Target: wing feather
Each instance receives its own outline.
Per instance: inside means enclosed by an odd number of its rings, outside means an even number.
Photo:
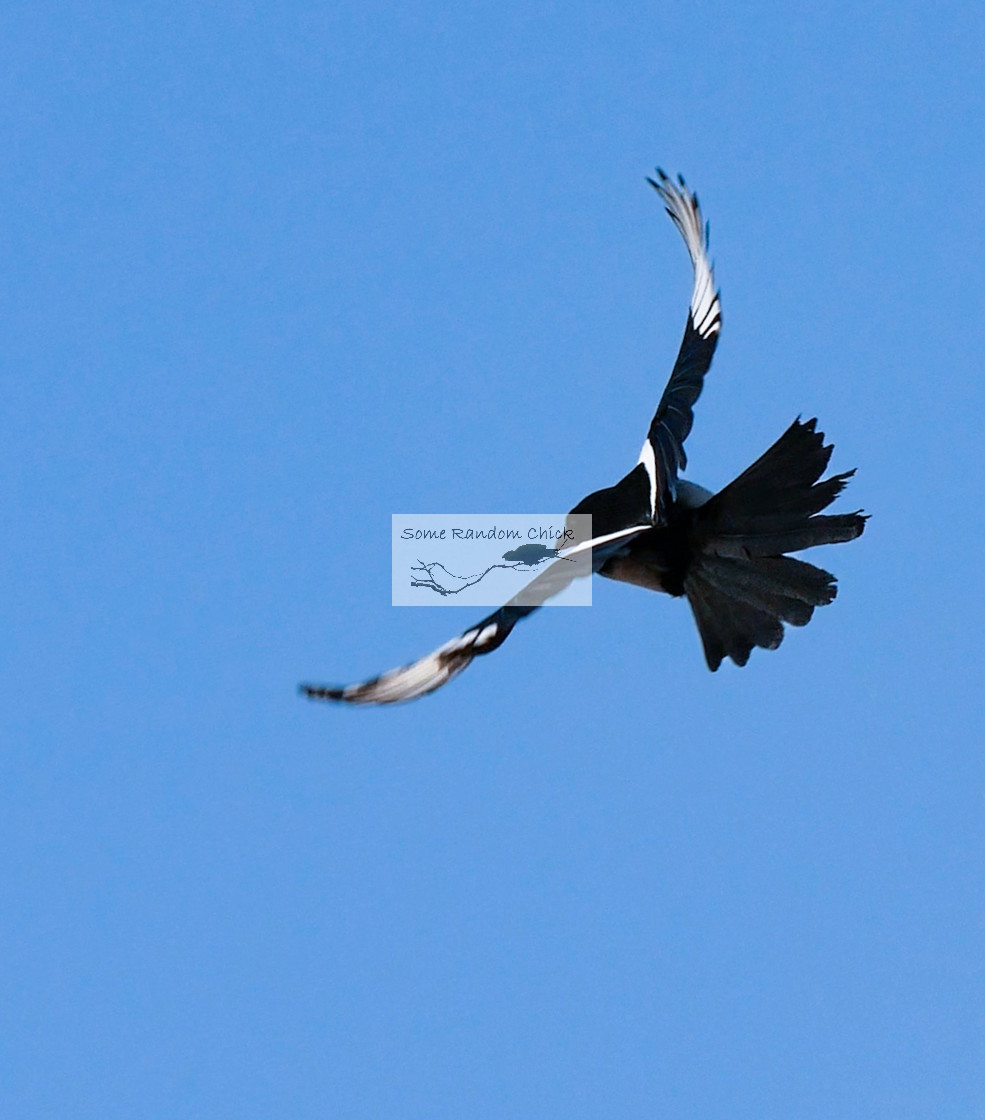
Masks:
[[[489,653],[501,645],[518,621],[537,608],[507,607],[502,608],[424,657],[410,664],[387,672],[365,682],[343,686],[304,684],[300,686],[301,693],[311,699],[335,701],[358,705],[382,705],[412,700],[438,689],[467,668],[476,656]]]
[[[650,526],[638,525],[579,542],[562,553],[564,557],[551,563],[504,606],[424,657],[410,664],[391,670],[364,682],[343,686],[311,684],[300,684],[299,691],[308,698],[358,705],[380,705],[412,700],[436,690],[466,669],[476,657],[493,652],[505,641],[517,623],[537,610],[549,599],[559,594],[576,578],[585,573],[585,568],[570,564],[570,557],[588,552],[592,553],[590,571],[597,571],[615,550]]]
[[[704,377],[711,363],[722,324],[720,294],[715,285],[713,266],[708,254],[709,232],[707,224],[703,222],[697,197],[679,175],[676,183],[658,169],[656,180],[648,179],[663,201],[668,212],[683,237],[694,269],[694,283],[684,335],[675,364],[650,426],[639,460],[646,468],[650,481],[651,516],[656,523],[665,522],[667,503],[675,497],[677,478],[687,461],[683,445],[693,423],[693,407],[702,390]]]

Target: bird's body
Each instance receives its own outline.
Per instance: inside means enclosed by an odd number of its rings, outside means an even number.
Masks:
[[[821,515],[847,483],[852,471],[819,482],[832,452],[813,421],[795,421],[779,440],[737,479],[717,494],[677,477],[687,462],[683,446],[693,421],[693,411],[721,331],[721,309],[697,198],[680,178],[676,184],[658,171],[658,181],[650,180],[684,239],[694,268],[694,284],[684,336],[672,374],[655,413],[636,465],[617,483],[588,495],[570,513],[591,515],[591,538],[575,542],[575,551],[591,549],[593,573],[689,600],[710,669],[716,670],[725,656],[744,666],[753,647],[775,649],[783,639],[783,624],[806,625],[815,607],[830,603],[836,595],[835,578],[828,572],[786,554],[815,546],[851,540],[863,533],[865,518],[861,513]],[[311,698],[359,704],[384,704],[412,699],[435,690],[463,670],[476,657],[498,648],[517,624],[570,582],[571,572],[564,560],[573,553],[568,547],[515,598],[488,617],[421,660],[359,684],[344,686],[301,685],[301,691]],[[556,553],[542,548],[541,558]]]

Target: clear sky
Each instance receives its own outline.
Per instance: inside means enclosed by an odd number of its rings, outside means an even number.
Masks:
[[[985,779],[983,467],[985,15],[980,4],[333,3],[137,4],[32,0],[0,14],[0,416],[0,1017],[0,1115],[21,1118],[640,1118],[905,1120],[980,1117],[985,1109]],[[657,164],[688,177],[709,216],[725,326],[688,446],[691,479],[718,488],[759,455],[797,415],[815,416],[836,445],[833,469],[859,468],[840,507],[873,514],[864,538],[817,555],[840,579],[838,600],[775,651],[710,675],[685,604],[600,580],[592,608],[544,611],[445,690],[401,709],[347,711],[301,701],[298,680],[354,681],[424,653],[476,619],[471,612],[390,607],[391,513],[562,510],[631,467],[677,349],[692,282],[684,248],[643,177]]]

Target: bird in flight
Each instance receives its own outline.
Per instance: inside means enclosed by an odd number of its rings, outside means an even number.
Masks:
[[[805,626],[816,607],[829,604],[836,596],[835,576],[790,554],[812,547],[852,540],[862,534],[867,516],[861,513],[821,514],[843,490],[854,470],[821,479],[833,451],[814,421],[795,421],[759,459],[717,494],[679,477],[687,462],[683,444],[693,424],[693,409],[711,363],[722,325],[720,296],[708,252],[709,239],[696,196],[679,175],[675,183],[658,168],[655,179],[648,179],[683,238],[693,266],[693,289],[682,343],[668,382],[649,427],[637,464],[615,485],[594,492],[578,503],[570,513],[591,515],[592,536],[565,550],[514,599],[420,660],[363,682],[341,686],[302,683],[300,693],[312,699],[359,705],[379,705],[411,700],[436,690],[462,672],[475,658],[496,651],[520,622],[572,580],[565,558],[588,549],[592,573],[687,599],[699,631],[708,667],[715,672],[726,657],[743,667],[753,648],[776,649],[784,638],[783,624]]]

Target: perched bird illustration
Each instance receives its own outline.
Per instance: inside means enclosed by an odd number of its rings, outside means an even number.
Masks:
[[[573,563],[574,561],[561,556],[558,549],[551,549],[544,545],[537,543],[529,543],[503,553],[502,560],[510,562],[519,563],[526,566],[535,567],[547,559],[554,558],[561,558]]]
[[[753,648],[776,649],[784,637],[783,623],[805,626],[816,607],[831,603],[837,593],[834,575],[789,554],[812,547],[851,540],[862,534],[867,516],[861,513],[821,514],[843,490],[854,470],[821,479],[832,451],[813,421],[796,421],[756,462],[717,494],[678,477],[687,462],[683,445],[693,423],[693,409],[713,356],[722,324],[720,300],[708,251],[708,227],[703,223],[697,197],[679,176],[675,183],[658,169],[656,179],[648,179],[683,237],[693,265],[694,281],[686,327],[677,359],[634,468],[619,483],[586,496],[570,513],[591,515],[592,537],[575,545],[575,550],[591,549],[591,570],[599,575],[688,599],[711,671],[716,671],[726,656],[742,667]],[[497,650],[518,623],[571,580],[570,566],[563,563],[574,551],[566,548],[519,596],[422,659],[362,683],[339,686],[303,684],[300,692],[313,699],[368,705],[407,701],[431,692],[461,673],[476,657]]]

